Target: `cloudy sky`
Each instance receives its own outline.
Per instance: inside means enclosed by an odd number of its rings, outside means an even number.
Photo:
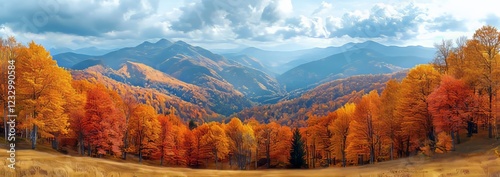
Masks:
[[[108,49],[137,45],[146,40],[153,42],[162,38],[174,41],[181,40],[210,49],[226,49],[250,46],[272,50],[291,50],[316,47],[338,46],[348,42],[358,42],[372,40],[388,45],[414,45],[431,46],[442,39],[456,38],[460,36],[470,36],[481,26],[487,24],[500,27],[500,13],[493,0],[460,1],[454,0],[429,0],[415,1],[377,0],[202,0],[86,0],[9,1],[3,0],[0,4],[0,37],[14,36],[22,42],[34,41],[43,44],[48,48],[59,47],[80,48],[93,46]]]

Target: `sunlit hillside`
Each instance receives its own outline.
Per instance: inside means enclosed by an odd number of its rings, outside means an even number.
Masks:
[[[14,175],[14,172],[5,167],[6,161],[1,161],[0,176],[26,176],[52,176],[56,177],[60,176],[99,177],[130,177],[137,176],[160,177],[215,177],[224,176],[228,177],[232,176],[237,177],[323,177],[346,176],[432,176],[496,176],[500,175],[500,154],[499,149],[500,141],[487,139],[484,133],[477,137],[463,139],[464,142],[458,146],[456,151],[445,154],[435,154],[431,157],[420,154],[415,156],[387,162],[383,162],[372,165],[347,167],[335,167],[301,170],[278,170],[274,169],[266,170],[247,170],[243,171],[225,170],[197,169],[162,167],[119,161],[121,160],[106,160],[93,158],[69,156],[47,149],[41,151],[25,150],[18,151],[18,161],[17,168]],[[0,149],[3,151],[7,149]]]

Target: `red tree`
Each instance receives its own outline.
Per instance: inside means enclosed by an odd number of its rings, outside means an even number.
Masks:
[[[442,77],[441,85],[428,96],[427,100],[429,104],[429,111],[434,118],[433,123],[436,128],[436,131],[439,132],[443,131],[451,134],[453,146],[455,142],[460,143],[459,134],[459,130],[465,128],[467,119],[470,115],[470,111],[473,105],[473,92],[470,88],[466,86],[465,82],[446,75]]]
[[[103,86],[98,86],[97,88],[91,89],[87,92],[87,101],[85,107],[85,116],[82,121],[83,134],[88,148],[89,157],[94,150],[99,155],[106,154],[106,152],[111,152],[117,155],[121,154],[120,146],[124,143],[122,142],[123,135],[121,130],[125,127],[125,120],[124,116],[118,112],[114,103],[111,97]]]
[[[172,134],[172,130],[173,124],[169,121],[169,117],[164,115],[161,115],[157,117],[160,125],[160,131],[158,140],[157,144],[159,152],[160,164],[162,166],[164,165],[164,161],[166,156],[169,152],[171,147],[173,147],[173,143],[172,138],[173,140]]]

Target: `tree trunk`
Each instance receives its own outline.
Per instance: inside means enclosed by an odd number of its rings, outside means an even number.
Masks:
[[[248,150],[248,155],[246,159],[247,159],[246,163],[247,161],[246,165],[246,169],[250,169],[251,160],[251,156],[252,156],[251,150]]]
[[[196,166],[200,165],[202,163],[200,157],[200,140],[201,139],[197,138],[197,147],[196,152],[197,150],[196,159]]]
[[[390,160],[393,160],[394,144],[394,141],[391,142],[390,153]]]
[[[80,132],[79,135],[79,140],[80,144],[79,149],[80,152],[79,153],[83,156],[85,152],[84,145],[83,133]]]
[[[214,157],[215,161],[215,169],[217,169],[217,159],[218,161],[217,156],[217,149],[214,149],[214,152],[215,156],[214,154],[215,159]]]
[[[143,150],[139,149],[139,163],[142,163],[142,151]]]
[[[258,152],[259,147],[259,143],[258,141],[256,149],[255,160],[254,165],[255,163],[255,169],[257,169],[258,163],[258,154],[259,150]]]
[[[408,158],[410,155],[410,136],[408,136],[407,139],[406,155]]]
[[[342,145],[341,149],[342,157],[342,166],[345,167],[346,167],[346,151],[345,153],[346,145],[346,137],[345,135],[342,139]]]
[[[124,148],[122,156],[122,157],[125,161],[127,157],[128,139],[127,141],[128,136],[128,132],[126,129],[126,132],[124,136]]]
[[[378,152],[376,157],[376,161],[379,162],[379,159],[381,155],[382,151],[382,143],[379,138],[377,145],[378,143]]]
[[[493,138],[492,125],[492,90],[491,85],[488,91],[489,91],[488,95],[489,93],[489,102],[488,119],[488,136],[489,138]]]
[[[54,135],[54,139],[52,141],[52,148],[56,150],[58,149],[58,143],[59,143],[57,139],[58,137],[58,135]]]
[[[164,148],[162,145],[161,152],[161,157],[160,162],[160,166],[163,166],[164,162]]]
[[[230,169],[232,169],[232,160],[233,162],[232,154],[229,154],[229,161]]]
[[[456,140],[457,144],[460,144],[461,142],[459,132],[459,130],[456,131],[456,135],[457,141]]]
[[[450,131],[450,133],[452,141],[452,146],[451,150],[454,151],[455,151],[455,135],[454,131]]]
[[[400,144],[399,148],[400,147],[398,150],[398,154],[399,158],[402,158],[404,153],[404,140],[402,139],[399,140],[399,146]]]
[[[139,154],[139,163],[142,163],[142,136],[139,136],[139,150],[138,148]]]
[[[312,147],[313,145],[312,152],[312,167],[315,168],[316,159],[316,155],[315,142],[315,137],[313,140],[313,144]]]
[[[139,152],[139,163],[142,163],[142,136],[140,132],[139,137],[139,150],[138,148]]]
[[[32,134],[31,138],[32,144],[32,149],[35,149],[36,145],[38,128],[34,123],[33,128]]]
[[[91,154],[91,146],[90,141],[89,139],[88,146],[88,155],[90,158]]]
[[[270,168],[270,132],[268,132],[266,142],[266,164],[267,162],[266,167],[269,168]]]
[[[489,138],[493,138],[492,126],[491,119],[491,113],[488,117],[488,136]]]
[[[374,160],[375,150],[373,143],[372,146],[370,148],[370,164],[374,164]]]

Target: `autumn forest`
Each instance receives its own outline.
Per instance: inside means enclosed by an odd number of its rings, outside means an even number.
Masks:
[[[416,65],[410,69],[393,73],[358,75],[321,84],[303,95],[283,99],[275,103],[256,103],[261,97],[248,101],[241,95],[252,95],[257,93],[242,93],[230,90],[226,80],[236,86],[238,82],[230,80],[232,73],[225,75],[206,70],[211,77],[204,77],[206,85],[195,85],[202,80],[196,80],[189,84],[175,80],[148,78],[144,83],[130,79],[123,82],[116,80],[135,68],[142,69],[152,75],[165,76],[136,61],[127,62],[122,69],[107,69],[98,64],[80,69],[60,67],[61,60],[55,60],[49,51],[35,41],[25,44],[17,42],[15,38],[2,39],[0,46],[0,66],[5,69],[11,61],[15,61],[16,75],[16,133],[20,141],[28,142],[35,151],[41,146],[48,146],[60,152],[78,157],[88,156],[99,159],[126,159],[145,164],[174,167],[245,170],[276,168],[313,168],[354,166],[371,164],[423,154],[428,156],[454,151],[464,137],[478,136],[478,132],[485,132],[492,140],[500,137],[498,117],[500,113],[500,31],[492,26],[482,26],[473,35],[454,39],[444,39],[435,45],[436,52],[433,62]],[[0,77],[0,102],[7,108],[7,77]],[[3,117],[1,129],[7,140],[7,110],[0,110]],[[180,71],[169,73],[183,81],[198,77],[183,75]],[[190,50],[203,54],[202,50],[191,46]],[[1,69],[2,75],[6,75],[7,70]],[[226,62],[219,58],[216,63]],[[272,88],[271,84],[261,87]],[[220,75],[226,78],[217,80]],[[277,89],[276,94],[284,92]]]

